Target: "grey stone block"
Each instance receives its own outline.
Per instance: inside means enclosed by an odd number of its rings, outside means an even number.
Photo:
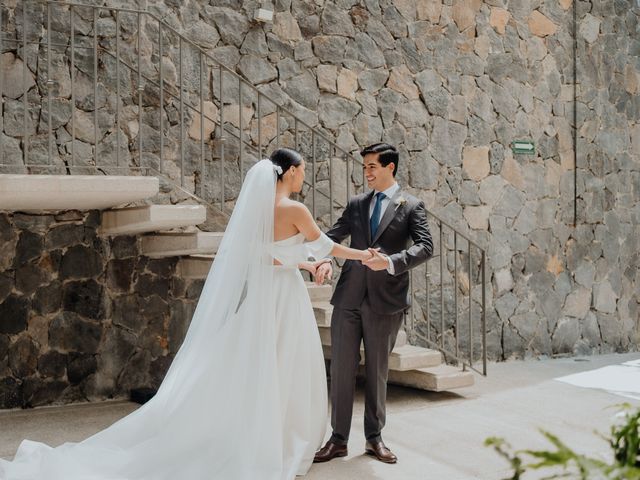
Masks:
[[[102,329],[100,325],[83,319],[75,313],[69,311],[58,314],[52,321],[49,330],[49,340],[50,346],[62,352],[68,352],[72,351],[76,352],[93,353],[97,352],[102,334]]]

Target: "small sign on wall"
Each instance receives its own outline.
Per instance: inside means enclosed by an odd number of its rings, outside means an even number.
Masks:
[[[535,154],[535,145],[533,141],[527,140],[516,140],[512,142],[511,147],[514,154],[528,154],[532,155]]]

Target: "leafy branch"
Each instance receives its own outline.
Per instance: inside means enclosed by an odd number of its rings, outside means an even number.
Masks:
[[[630,404],[625,404],[617,406],[623,409],[617,416],[622,420],[612,426],[610,436],[607,440],[613,452],[613,462],[611,463],[576,453],[556,436],[549,432],[540,429],[541,433],[555,449],[549,450],[532,450],[528,449],[514,451],[510,444],[500,437],[490,437],[485,440],[485,446],[493,447],[495,451],[509,463],[513,472],[512,476],[503,480],[523,480],[523,475],[528,471],[535,470],[552,469],[552,473],[542,480],[562,479],[579,480],[640,480],[640,408],[633,412]]]

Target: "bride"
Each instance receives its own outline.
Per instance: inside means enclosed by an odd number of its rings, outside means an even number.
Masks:
[[[268,160],[259,161],[248,172],[216,258],[210,270],[186,337],[155,397],[137,410],[106,429],[79,443],[66,443],[56,448],[28,440],[23,441],[12,462],[0,460],[0,480],[202,480],[207,479],[287,480],[307,472],[324,437],[328,404],[323,354],[311,304],[299,267],[315,272],[316,263],[308,263],[309,258],[321,259],[328,255],[355,260],[367,260],[371,253],[336,245],[322,233],[305,206],[290,199],[290,195],[301,190],[305,175],[305,162],[296,151],[278,148]]]

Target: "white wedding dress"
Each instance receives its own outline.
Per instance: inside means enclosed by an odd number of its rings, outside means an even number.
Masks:
[[[296,265],[310,257],[321,258],[332,250],[333,242],[324,235],[315,241],[305,243],[301,234],[276,242],[272,241],[276,177],[270,160],[261,160],[248,172],[218,253],[209,273],[186,337],[155,397],[137,410],[106,429],[79,443],[67,443],[55,448],[28,440],[23,441],[12,461],[0,460],[0,480],[288,480],[307,472],[324,437],[328,406],[323,354],[311,304],[303,279]],[[274,257],[283,265],[274,266]]]

